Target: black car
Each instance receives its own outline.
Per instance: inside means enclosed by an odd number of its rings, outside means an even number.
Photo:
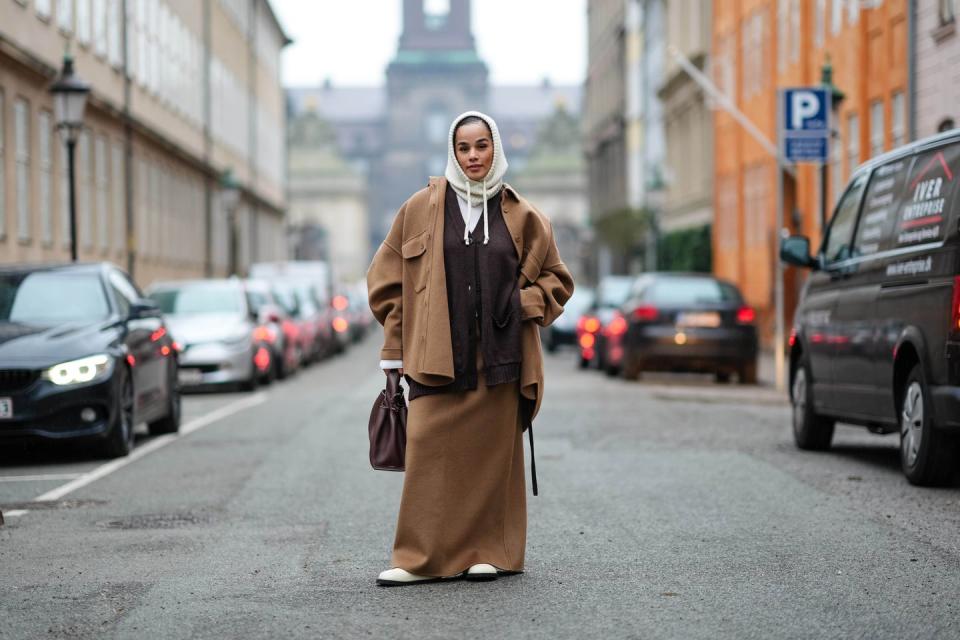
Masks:
[[[726,383],[735,372],[740,383],[756,383],[758,340],[754,309],[744,303],[741,293],[734,284],[704,274],[650,273],[638,277],[633,286],[629,299],[621,309],[628,324],[622,342],[622,376],[631,380],[648,370],[714,373],[718,381]]]
[[[147,300],[124,272],[109,264],[7,266],[0,269],[0,437],[54,439],[89,438],[97,441],[103,453],[111,457],[127,455],[133,445],[134,425],[147,420],[151,433],[167,433],[179,430],[181,404],[177,383],[177,354],[157,306]]]
[[[903,472],[911,483],[925,485],[947,483],[958,466],[957,444],[960,431],[960,235],[957,230],[960,207],[960,134],[956,130],[891,151],[858,168],[839,201],[818,253],[811,258],[809,239],[798,235],[783,241],[780,258],[791,264],[812,269],[797,307],[790,339],[790,375],[795,443],[802,449],[829,449],[836,421],[867,426],[873,433],[900,433],[900,459]]]

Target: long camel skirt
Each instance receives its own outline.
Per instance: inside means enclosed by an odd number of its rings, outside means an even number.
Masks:
[[[454,576],[479,563],[489,563],[503,571],[518,572],[523,570],[526,536],[526,502],[522,434],[519,411],[519,382],[487,387],[481,372],[477,390],[421,396],[410,402],[408,413],[405,476],[391,565],[424,576]]]

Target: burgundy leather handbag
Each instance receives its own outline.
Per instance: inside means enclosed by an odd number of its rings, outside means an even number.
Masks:
[[[400,374],[398,370],[387,370],[386,387],[379,395],[373,406],[369,420],[370,462],[375,470],[404,471],[405,461],[407,407],[400,381]]]

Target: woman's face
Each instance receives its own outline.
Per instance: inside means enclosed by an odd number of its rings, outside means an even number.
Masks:
[[[454,143],[456,158],[467,177],[474,181],[482,181],[488,174],[492,165],[494,149],[491,132],[484,122],[472,122],[460,126],[456,131]]]

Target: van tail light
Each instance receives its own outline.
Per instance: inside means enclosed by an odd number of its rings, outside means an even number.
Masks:
[[[752,307],[746,306],[742,306],[737,310],[736,317],[737,324],[751,324],[755,322],[756,318],[756,312]]]
[[[659,311],[655,306],[643,305],[635,308],[632,312],[633,319],[642,322],[653,322],[659,317]]]
[[[955,276],[951,311],[951,333],[953,334],[960,333],[960,276]]]
[[[624,316],[618,313],[610,322],[606,327],[605,332],[608,336],[615,337],[621,336],[626,333],[628,326],[627,322]]]

